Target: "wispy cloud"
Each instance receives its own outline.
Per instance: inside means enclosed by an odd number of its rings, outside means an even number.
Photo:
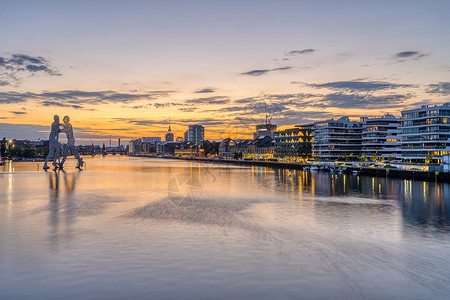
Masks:
[[[313,49],[305,49],[301,50],[296,50],[290,51],[286,54],[290,56],[296,55],[300,55],[311,54],[315,52],[317,50]]]
[[[409,50],[411,51],[404,51],[396,53],[394,57],[397,61],[398,62],[404,62],[407,60],[417,60],[426,56],[428,55],[417,51],[413,51]]]
[[[331,116],[328,110],[357,108],[356,109],[372,110],[395,109],[402,107],[412,98],[412,94],[395,94],[375,95],[366,92],[366,89],[373,89],[378,90],[374,87],[344,90],[338,92],[317,94],[309,93],[279,94],[266,94],[255,97],[240,99],[233,101],[233,105],[200,111],[203,113],[211,113],[224,118],[228,117],[250,116],[263,115],[266,111],[275,116],[281,124],[289,124],[288,122],[301,122],[313,119],[312,117],[306,118],[304,112],[306,112],[312,116],[313,112],[317,113],[317,117]],[[376,88],[381,89],[381,87]]]
[[[79,105],[72,105],[55,101],[51,101],[45,100],[47,101],[43,101],[40,103],[44,106],[48,106],[65,107],[71,107],[77,109],[82,109],[83,107]]]
[[[402,51],[404,52],[400,52],[396,54],[396,57],[404,58],[405,57],[410,57],[419,56],[420,54],[419,52],[415,51]]]
[[[24,111],[11,111],[9,112],[17,115],[19,115],[28,114]]]
[[[50,130],[50,126],[46,126],[29,124],[18,124],[4,123],[0,123],[0,137],[5,137],[8,139],[12,138],[21,139],[34,139],[38,137],[44,138],[48,137],[48,133]]]
[[[162,108],[178,106],[185,105],[183,104],[182,104],[174,102],[169,102],[165,103],[155,103],[153,104],[155,108]]]
[[[26,97],[30,95],[31,95],[31,93],[27,93],[11,92],[0,92],[0,104],[7,104],[24,102],[26,101]]]
[[[38,74],[43,74],[51,76],[60,76],[61,74],[48,60],[40,56],[36,57],[23,54],[14,54],[9,57],[0,57],[0,86],[3,86],[20,83],[20,82],[24,77],[37,75]]]
[[[427,92],[429,93],[443,95],[443,96],[450,95],[450,82],[441,82],[437,84],[432,84],[428,85],[428,87]]]
[[[194,105],[200,104],[204,105],[205,104],[211,104],[209,105],[216,104],[226,104],[230,102],[230,100],[228,97],[224,96],[214,96],[216,97],[197,98],[185,100],[185,103],[190,104],[196,104]]]
[[[259,76],[267,73],[273,71],[282,71],[291,69],[293,67],[287,66],[286,67],[282,67],[271,69],[260,69],[252,70],[245,72],[241,73],[241,75]]]
[[[152,100],[168,96],[172,91],[150,91],[138,93],[128,93],[113,91],[98,91],[94,92],[74,90],[67,90],[65,91],[34,93],[30,93],[6,92],[0,93],[0,104],[4,104],[22,102],[28,100],[37,100],[42,106],[50,106],[71,107],[77,109],[84,108],[84,105],[96,105],[122,103],[131,103],[140,100]]]
[[[309,84],[307,85],[316,88],[326,88],[334,90],[339,90],[355,92],[355,91],[362,92],[369,92],[383,90],[402,88],[413,87],[413,85],[409,84],[399,84],[387,82],[377,81],[364,81],[353,80],[349,81],[338,81],[319,84]]]
[[[400,95],[400,94],[380,96],[376,96],[368,94],[363,94],[353,93],[349,94],[341,93],[335,93],[326,95],[321,99],[327,107],[340,108],[359,108],[368,109],[383,108],[381,109],[390,108],[396,108],[400,107],[405,104],[406,100],[410,99],[411,95]]]
[[[214,93],[215,91],[214,89],[210,88],[206,88],[202,89],[195,91],[195,93]]]
[[[224,124],[224,120],[220,120],[216,118],[196,118],[194,119],[172,119],[170,124],[175,125],[186,126],[196,124],[201,124],[205,126],[219,126]],[[168,120],[165,119],[161,120],[136,119],[128,118],[115,118],[112,120],[139,126],[157,126],[155,125],[165,126],[168,124]]]

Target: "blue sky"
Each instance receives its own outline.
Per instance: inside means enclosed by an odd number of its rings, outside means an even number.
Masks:
[[[235,123],[245,124],[235,132],[250,134],[254,124],[263,118],[264,106],[274,111],[274,122],[285,126],[314,121],[336,115],[377,115],[388,112],[398,115],[401,110],[423,103],[437,104],[450,101],[450,42],[448,38],[450,1],[48,1],[1,1],[0,22],[0,135],[11,138],[11,125],[20,124],[13,133],[20,138],[44,138],[48,134],[42,128],[50,124],[53,114],[70,115],[81,140],[100,140],[104,137],[162,136],[167,127],[167,119],[170,114],[176,135],[181,136],[187,124],[205,123],[207,138],[222,138]]]

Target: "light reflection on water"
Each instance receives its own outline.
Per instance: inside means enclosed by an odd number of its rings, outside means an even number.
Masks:
[[[450,184],[324,173],[309,173],[300,171],[212,164],[173,160],[126,158],[87,158],[86,170],[76,171],[74,162],[69,161],[65,171],[41,171],[37,163],[16,163],[0,167],[0,298],[58,299],[63,298],[281,298],[376,298],[447,299],[450,292],[447,282],[450,274],[450,248],[448,228],[450,193]]]

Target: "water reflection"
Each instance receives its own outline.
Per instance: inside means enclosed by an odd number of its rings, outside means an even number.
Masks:
[[[184,297],[250,299],[274,298],[369,299],[447,299],[450,291],[447,281],[450,276],[450,237],[447,233],[449,184],[325,173],[309,173],[301,171],[213,164],[174,160],[127,158],[86,158],[88,170],[73,173],[60,171],[36,172],[36,164],[20,163],[5,168],[0,178],[0,299],[29,298],[63,299],[98,298],[174,299]],[[169,197],[192,192],[192,181],[182,179],[193,177],[201,181],[193,186],[202,191],[187,205],[180,205]],[[176,178],[175,187],[169,183]]]
[[[72,239],[72,226],[75,222],[75,205],[73,197],[73,193],[75,192],[76,183],[81,171],[80,170],[73,173],[68,173],[63,170],[44,171],[47,173],[49,183],[49,201],[48,210],[49,214],[48,218],[49,228],[49,233],[48,237],[50,248],[55,251],[58,250],[58,246],[59,242],[64,241],[66,242]],[[64,214],[60,213],[63,209]]]
[[[348,197],[359,197],[382,200],[393,200],[401,207],[404,220],[411,225],[420,225],[433,227],[446,231],[448,230],[448,221],[450,217],[450,185],[447,183],[404,180],[386,177],[373,177],[348,174],[338,174],[322,172],[317,173],[313,173],[295,170],[289,170],[277,169],[274,176],[283,190],[302,195],[307,194],[314,196],[337,197],[343,198]],[[261,170],[254,170],[254,172],[261,174]],[[263,180],[259,180],[260,184],[264,184]]]

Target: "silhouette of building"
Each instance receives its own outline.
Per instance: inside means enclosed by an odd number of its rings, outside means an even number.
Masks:
[[[165,135],[165,140],[166,142],[170,142],[174,141],[174,135],[171,131],[170,122],[170,116],[169,118],[169,126],[168,131]]]
[[[185,134],[185,142],[191,142],[195,145],[197,145],[204,141],[204,127],[201,125],[197,124],[195,125],[189,125],[188,129]]]

